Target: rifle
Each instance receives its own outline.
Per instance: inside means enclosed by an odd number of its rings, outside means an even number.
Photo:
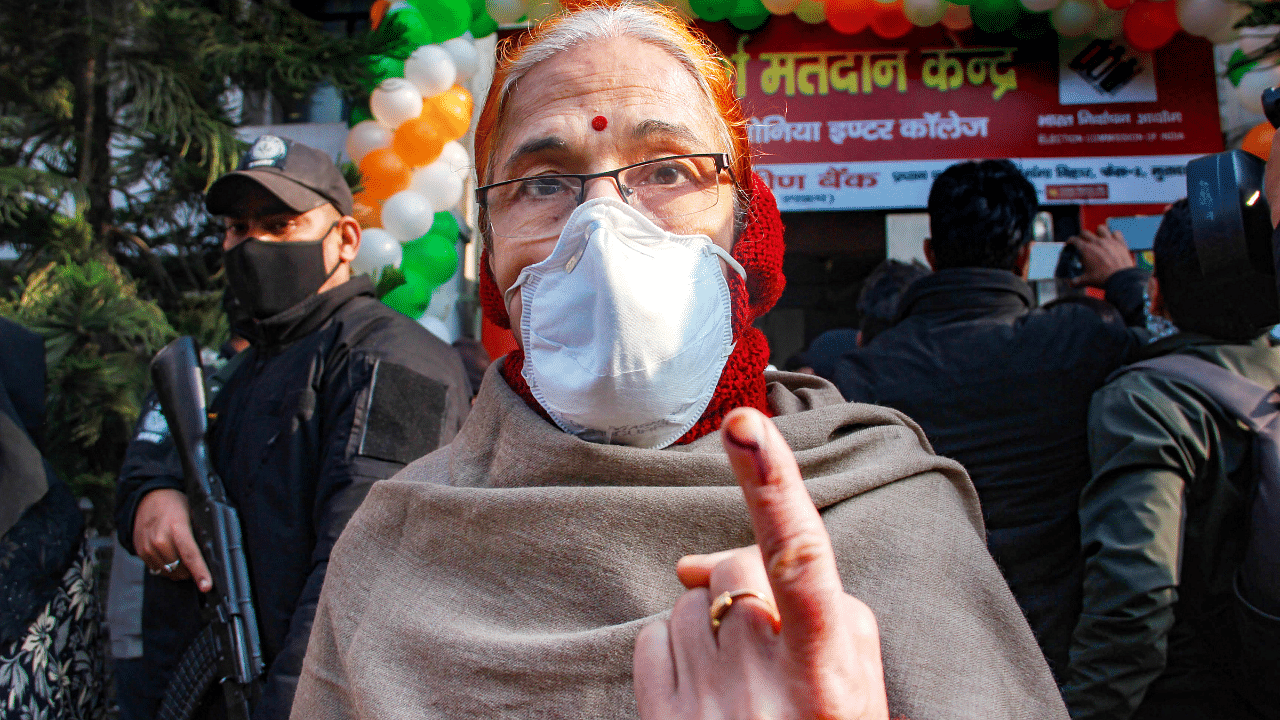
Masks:
[[[194,339],[183,336],[165,346],[151,362],[152,379],[183,468],[194,536],[211,574],[214,586],[205,596],[204,613],[209,625],[180,662],[161,709],[161,717],[189,717],[214,679],[220,680],[224,692],[229,719],[247,720],[260,691],[263,662],[256,614],[253,602],[240,521],[236,509],[227,502],[224,486],[209,462],[206,442],[207,416],[203,378]],[[184,682],[191,686],[186,693],[174,693]]]

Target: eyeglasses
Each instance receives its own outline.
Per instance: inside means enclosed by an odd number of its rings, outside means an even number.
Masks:
[[[737,183],[729,166],[729,156],[724,153],[707,153],[664,157],[596,174],[550,174],[508,180],[476,188],[477,202],[486,213],[493,234],[498,237],[522,238],[555,236],[560,233],[569,216],[584,201],[587,181],[608,177],[614,181],[623,200],[660,225],[670,220],[703,212],[715,206],[720,196],[720,173],[728,170],[731,183]]]

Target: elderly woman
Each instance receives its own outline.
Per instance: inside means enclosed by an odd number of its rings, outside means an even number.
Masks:
[[[933,455],[920,429],[894,410],[844,403],[831,385],[812,376],[764,373],[768,345],[752,324],[781,294],[782,224],[770,191],[752,172],[746,129],[725,64],[674,15],[644,5],[593,5],[545,23],[501,59],[475,135],[485,249],[481,294],[487,317],[513,329],[521,347],[489,368],[468,421],[452,443],[375,486],[335,547],[294,707],[293,718],[636,717],[638,689],[645,717],[698,717],[701,713],[785,717],[884,717],[889,714],[919,719],[1066,717],[1044,660],[987,550],[976,495],[959,465]]]

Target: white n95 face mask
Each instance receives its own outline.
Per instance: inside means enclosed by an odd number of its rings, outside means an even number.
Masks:
[[[730,292],[719,263],[721,259],[745,278],[743,267],[705,235],[679,235],[664,231],[636,209],[614,198],[595,198],[584,203],[572,212],[549,258],[523,269],[505,299],[519,289],[524,304],[519,324],[525,358],[523,374],[534,396],[561,429],[592,442],[622,444],[653,449],[669,446],[689,430],[707,407],[733,346]]]

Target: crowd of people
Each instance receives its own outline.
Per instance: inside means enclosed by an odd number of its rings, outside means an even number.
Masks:
[[[1037,307],[1026,279],[1037,193],[1010,161],[959,162],[934,179],[925,266],[890,264],[867,280],[859,306],[863,326],[822,336],[795,361],[801,372],[773,372],[758,320],[784,289],[782,215],[757,174],[728,64],[672,11],[617,1],[587,6],[542,23],[502,54],[475,132],[484,317],[514,334],[518,349],[490,364],[475,387],[458,352],[376,300],[372,283],[350,270],[362,237],[343,175],[324,153],[282,138],[263,138],[207,194],[208,212],[226,219],[223,247],[235,341],[209,370],[209,457],[240,516],[265,673],[251,694],[253,719],[573,717],[708,718],[1134,718],[1280,718],[1280,602],[1263,573],[1277,560],[1257,518],[1266,442],[1280,360],[1267,332],[1280,318],[1273,284],[1246,313],[1204,283],[1187,202],[1172,205],[1154,238],[1154,278],[1137,269],[1123,237],[1103,227],[1072,238],[1085,270],[1074,282],[1100,290]],[[184,668],[210,617],[201,596],[216,588],[193,529],[181,460],[164,414],[150,397],[119,478],[111,634],[116,702],[121,719],[236,716],[216,687],[190,683]],[[101,718],[105,708],[84,709],[104,677],[93,650],[98,620],[84,600],[84,555],[71,496],[39,459],[38,367],[23,367],[0,356],[0,469],[7,503],[0,515],[6,565],[25,572],[21,594],[5,587],[0,670],[45,678],[10,691],[6,712]],[[1253,387],[1252,426],[1221,398]],[[43,637],[70,661],[28,650]],[[22,328],[0,325],[0,335],[35,346]],[[64,617],[84,632],[56,634]],[[1268,198],[1280,214],[1280,176]]]

